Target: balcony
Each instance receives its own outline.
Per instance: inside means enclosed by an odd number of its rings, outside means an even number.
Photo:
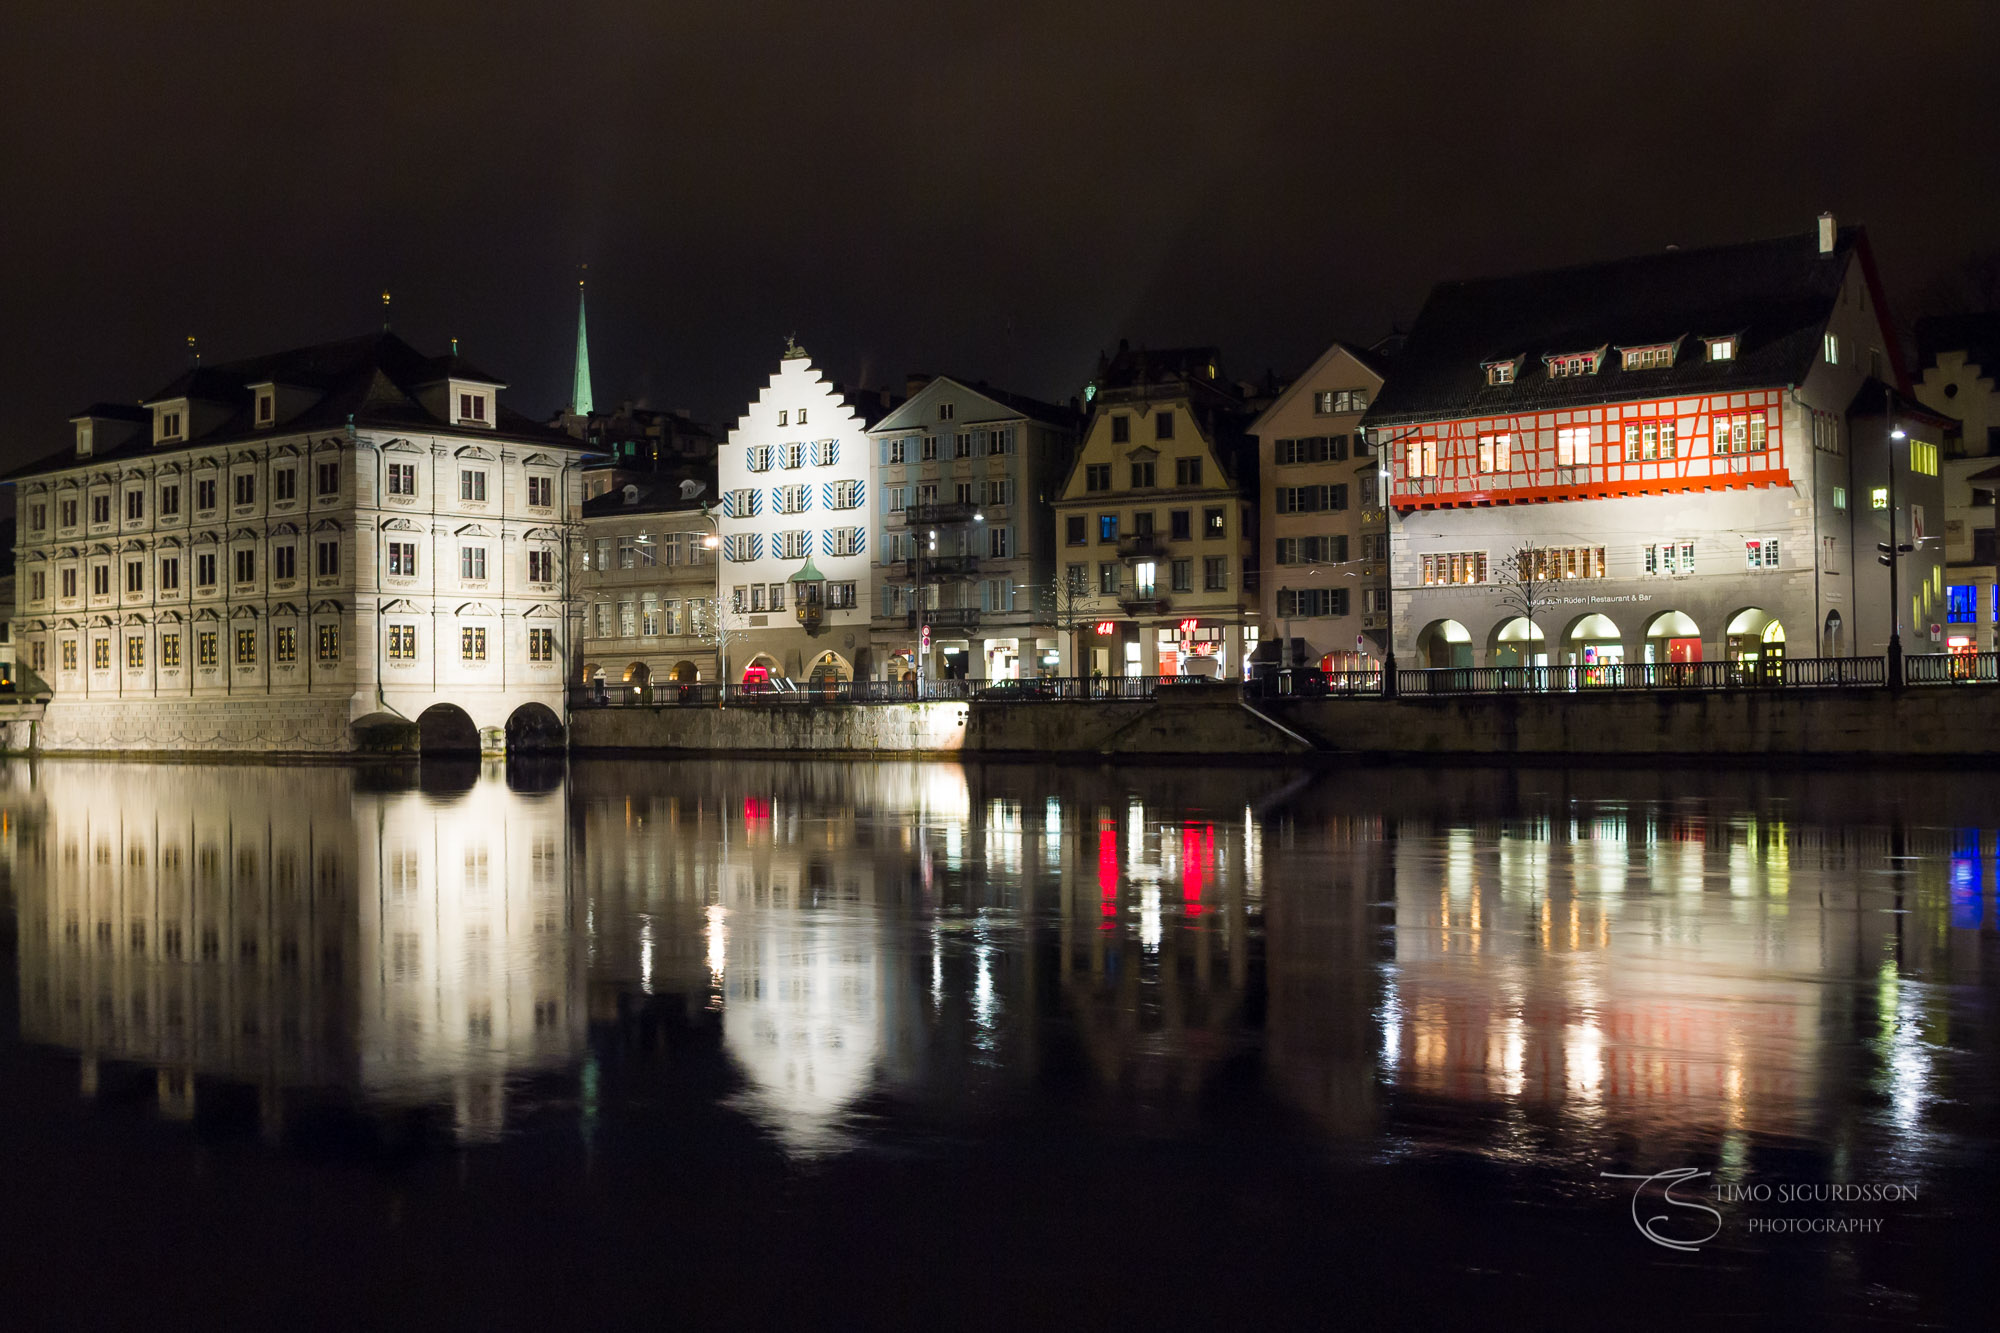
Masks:
[[[939,583],[965,580],[977,577],[979,570],[979,557],[970,555],[930,556],[908,557],[904,562],[904,578],[921,583]]]
[[[1166,613],[1170,608],[1170,601],[1154,589],[1126,591],[1119,595],[1118,604],[1124,614],[1132,616],[1157,615]]]
[[[891,514],[891,524],[909,527],[945,527],[971,523],[980,508],[972,503],[953,503],[910,504],[900,515]]]
[[[941,629],[952,629],[975,630],[979,627],[981,611],[977,608],[934,608],[927,610],[913,608],[907,613],[906,622],[909,629],[916,629],[923,625],[928,625],[935,631]]]
[[[1119,541],[1117,549],[1120,559],[1128,561],[1165,558],[1167,551],[1165,540],[1156,534],[1139,534],[1126,537]]]

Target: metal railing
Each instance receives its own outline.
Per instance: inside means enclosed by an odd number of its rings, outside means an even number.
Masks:
[[[899,513],[892,513],[889,521],[891,526],[948,526],[972,522],[979,511],[978,506],[970,503],[951,502],[913,503]]]
[[[867,680],[795,682],[778,678],[747,684],[658,682],[649,685],[581,686],[570,689],[570,709],[653,708],[736,706],[867,705],[945,701],[1024,702],[1152,700],[1161,685],[1229,688],[1238,683],[1196,676],[1086,677],[1031,677],[1016,679],[927,679],[923,681]]]
[[[1377,696],[1382,693],[1383,677],[1380,671],[1327,672],[1314,668],[1290,668],[1265,672],[1242,684],[1245,696],[1254,699]]]
[[[1404,695],[1447,695],[1527,693],[1585,693],[1595,691],[1691,691],[1755,688],[1877,688],[1887,684],[1886,660],[1878,657],[1855,658],[1783,659],[1748,663],[1724,661],[1519,667],[1515,666],[1413,669],[1398,671],[1397,686]]]
[[[977,629],[980,623],[981,611],[977,608],[962,608],[944,607],[925,609],[912,607],[906,612],[906,626],[911,629],[916,629],[923,625],[929,625],[933,630],[946,629]]]
[[[1911,684],[2000,683],[2000,652],[1907,655],[1904,660],[1905,681]]]

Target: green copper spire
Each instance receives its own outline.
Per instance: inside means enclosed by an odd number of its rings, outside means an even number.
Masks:
[[[593,409],[588,348],[587,340],[584,280],[579,279],[579,306],[572,409],[572,413],[580,417],[588,417]]]

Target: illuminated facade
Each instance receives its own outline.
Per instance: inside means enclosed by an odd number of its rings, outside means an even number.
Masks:
[[[580,491],[580,454],[568,439],[522,420],[498,404],[499,382],[453,355],[429,359],[388,333],[228,364],[197,366],[136,409],[101,405],[73,419],[74,444],[13,475],[22,519],[17,550],[23,590],[13,625],[23,652],[54,691],[40,741],[49,749],[344,751],[375,730],[407,728],[433,706],[448,705],[463,745],[499,746],[509,730],[546,736],[560,723],[571,641],[568,528]]]
[[[649,485],[636,482],[582,505],[582,557],[578,582],[584,614],[580,654],[583,683],[608,695],[619,690],[636,699],[671,683],[713,682],[719,669],[714,645],[701,636],[700,620],[716,591],[715,524],[706,507],[712,498],[702,483],[662,481]]]
[[[1387,624],[1387,526],[1378,468],[1359,421],[1382,384],[1381,364],[1366,352],[1336,342],[1250,425],[1259,456],[1261,611],[1266,637],[1260,659],[1282,666],[1314,665],[1331,672],[1378,668]]]
[[[1946,583],[1945,646],[1952,651],[1990,651],[1996,648],[1995,626],[2000,620],[2000,590],[1996,590],[1996,565],[2000,563],[2000,538],[1996,537],[1995,508],[2000,502],[2000,386],[2000,313],[1923,319],[1917,325],[1920,378],[1915,387],[1916,398],[1927,407],[1960,423],[1954,448],[1948,448],[1944,462]]]
[[[1888,571],[1875,561],[1875,542],[1889,540],[1889,459],[1893,460],[1897,536],[1915,547],[1901,562],[1898,616],[1910,652],[1943,609],[1940,423],[1909,403],[1864,235],[1823,219],[1817,234],[1436,287],[1365,422],[1379,442],[1392,517],[1393,631],[1401,666],[1734,662],[1770,670],[1787,657],[1881,654],[1892,631]],[[1909,438],[1890,441],[1883,412],[1891,386],[1905,394],[1894,421]],[[1531,584],[1532,618],[1521,609],[1519,584]]]
[[[870,553],[872,442],[865,433],[887,407],[880,396],[845,392],[821,375],[804,351],[792,345],[765,387],[730,430],[718,460],[720,563],[717,579],[731,637],[724,673],[728,682],[754,685],[866,678],[876,566]]]
[[[1061,481],[1076,440],[1076,418],[1066,409],[941,376],[911,387],[910,397],[870,430],[877,465],[879,596],[874,632],[882,670],[895,680],[917,665],[921,628],[929,625],[932,644],[924,675],[995,679],[1031,676],[1057,666],[1050,591],[1055,565],[1050,497]]]
[[[1074,610],[1062,610],[1065,676],[1239,675],[1258,638],[1257,559],[1257,457],[1244,431],[1248,416],[1241,392],[1221,377],[1218,354],[1211,348],[1138,351],[1122,345],[1117,355],[1103,363],[1091,387],[1092,413],[1076,458],[1054,504],[1059,581],[1077,591]]]

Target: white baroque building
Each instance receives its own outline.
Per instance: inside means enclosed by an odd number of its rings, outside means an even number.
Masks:
[[[389,332],[220,365],[198,365],[135,408],[101,404],[73,418],[73,442],[6,479],[18,488],[20,592],[12,625],[22,660],[53,689],[39,744],[49,750],[339,752],[376,744],[464,749],[559,742],[575,629],[568,540],[581,494],[582,452],[574,441],[499,406],[500,382],[456,356],[426,357]]]

